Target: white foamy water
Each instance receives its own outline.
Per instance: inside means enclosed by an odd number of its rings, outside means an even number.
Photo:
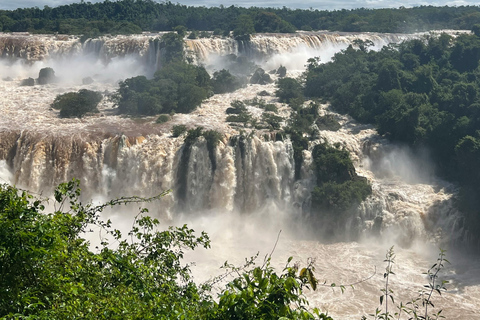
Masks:
[[[393,146],[376,134],[372,127],[358,124],[347,117],[335,115],[343,127],[337,132],[319,131],[319,140],[341,144],[350,152],[358,174],[368,178],[374,191],[349,220],[359,227],[357,242],[321,243],[322,231],[304,227],[302,209],[308,209],[314,180],[310,150],[305,152],[300,181],[294,179],[293,149],[290,141],[272,141],[263,135],[272,136],[269,131],[233,126],[225,122],[227,109],[233,100],[253,99],[263,89],[272,95],[261,98],[279,107],[279,115],[288,118],[290,110],[274,98],[275,85],[249,85],[233,93],[212,96],[190,115],[175,114],[168,123],[154,124],[155,118],[133,119],[116,115],[113,104],[108,98],[117,88],[116,80],[144,73],[146,60],[156,64],[161,53],[150,41],[155,35],[109,38],[88,41],[82,46],[75,37],[31,36],[18,37],[4,35],[2,42],[12,55],[28,59],[29,63],[4,61],[0,70],[2,78],[11,77],[14,81],[0,81],[0,111],[0,181],[7,181],[36,192],[49,193],[55,185],[75,177],[81,180],[84,198],[99,201],[125,195],[151,196],[170,188],[174,191],[157,206],[150,206],[151,214],[164,218],[167,223],[188,223],[195,229],[208,231],[212,237],[213,249],[192,254],[189,259],[198,262],[193,274],[201,282],[219,273],[218,268],[226,259],[238,265],[260,250],[262,257],[271,251],[279,230],[283,230],[274,255],[274,265],[282,266],[289,256],[304,264],[309,257],[316,258],[317,278],[340,284],[348,284],[369,277],[376,266],[377,276],[343,293],[325,287],[308,295],[313,305],[339,319],[356,319],[375,310],[382,285],[385,251],[394,244],[397,251],[396,276],[392,277],[392,289],[406,303],[428,282],[422,274],[436,259],[438,244],[444,241],[462,242],[461,218],[452,204],[456,188],[432,175],[427,155],[416,155],[405,148]],[[257,35],[246,52],[269,70],[286,64],[290,75],[298,75],[307,58],[320,55],[324,61],[356,39],[371,40],[378,46],[392,41],[397,42],[408,36],[368,34],[343,35],[306,33],[297,35]],[[480,300],[480,279],[477,260],[452,254],[449,258],[453,263],[444,274],[453,283],[441,298],[435,297],[436,306],[443,308],[447,319],[476,319]],[[99,114],[78,119],[60,119],[50,105],[58,94],[83,88],[104,92],[106,97],[101,103]],[[215,152],[216,166],[215,171],[203,138],[193,145],[188,163],[182,166],[183,138],[171,138],[169,131],[176,124],[219,130],[224,135]],[[241,44],[225,39],[200,39],[186,42],[197,59],[212,65],[217,54],[242,53]],[[52,65],[62,82],[45,86],[19,87],[20,80],[26,77],[37,77],[39,68]],[[177,194],[181,170],[187,170],[186,194]],[[92,85],[81,85],[81,79],[89,75],[96,80]],[[255,107],[247,108],[259,120],[263,111]],[[131,221],[116,215],[119,225],[129,226]],[[320,112],[331,112],[326,105]]]

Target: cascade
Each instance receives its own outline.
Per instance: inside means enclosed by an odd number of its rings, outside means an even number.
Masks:
[[[0,57],[9,59],[13,61],[19,59],[30,63],[52,59],[57,59],[87,56],[106,63],[110,62],[112,59],[132,56],[150,66],[158,67],[161,51],[159,47],[160,39],[164,32],[151,34],[107,36],[87,40],[82,43],[78,37],[63,35],[33,35],[26,33],[0,33]],[[300,32],[293,34],[259,34],[253,35],[251,41],[238,41],[231,38],[225,38],[215,37],[186,40],[186,49],[194,60],[203,63],[208,63],[210,56],[215,56],[232,54],[243,55],[260,62],[264,62],[268,58],[276,54],[281,54],[293,51],[300,48],[319,52],[327,50],[334,52],[345,48],[356,40],[371,41],[378,48],[390,43],[398,43],[408,39],[419,38],[425,34],[388,34],[374,33],[358,34],[323,32]]]
[[[233,100],[253,99],[262,90],[271,94],[262,98],[278,107],[280,116],[288,118],[290,112],[274,98],[275,85],[250,85],[235,92],[211,97],[190,115],[175,114],[168,123],[155,124],[155,118],[133,119],[116,115],[112,102],[106,98],[100,103],[100,114],[79,119],[59,119],[57,110],[51,110],[50,105],[58,94],[83,88],[105,92],[107,96],[117,90],[115,80],[144,73],[146,66],[157,66],[162,54],[156,34],[110,37],[87,40],[82,44],[77,37],[17,34],[1,34],[0,44],[2,76],[15,78],[11,81],[0,81],[3,100],[0,106],[3,116],[0,120],[0,182],[8,182],[47,196],[57,184],[75,177],[80,179],[84,199],[109,199],[127,195],[152,196],[168,189],[174,190],[158,204],[150,207],[150,213],[173,223],[191,223],[196,230],[206,230],[213,238],[213,252],[192,257],[193,261],[201,262],[195,276],[202,281],[226,260],[239,263],[259,250],[269,251],[280,228],[286,237],[277,247],[276,258],[282,266],[289,255],[300,261],[312,257],[317,259],[316,265],[320,278],[348,283],[368,276],[370,267],[383,268],[384,250],[395,243],[399,259],[398,284],[414,289],[426,281],[421,275],[435,258],[428,243],[461,242],[463,235],[462,217],[452,205],[457,191],[455,186],[440,180],[429,171],[428,156],[414,155],[407,149],[392,145],[377,134],[371,126],[360,124],[323,106],[320,112],[332,113],[342,126],[338,131],[319,131],[318,138],[303,154],[300,178],[296,180],[292,142],[287,138],[277,142],[269,132],[244,132],[227,124],[225,111]],[[311,150],[320,141],[339,143],[350,152],[358,174],[367,178],[372,185],[373,194],[352,212],[343,230],[345,242],[327,243],[318,242],[322,232],[302,225],[308,219],[311,192],[315,184]],[[291,76],[304,65],[307,57],[320,56],[324,62],[357,39],[373,41],[376,46],[420,35],[338,34],[322,32],[303,32],[292,35],[259,34],[247,44],[229,39],[218,38],[187,40],[187,47],[198,62],[213,64],[216,56],[230,53],[250,55],[269,69],[292,62],[287,68]],[[480,300],[480,290],[477,263],[454,256],[459,266],[449,271],[450,290],[442,302],[447,318],[465,320],[475,318]],[[375,310],[382,281],[379,276],[342,296],[327,290],[309,293],[311,304],[327,311],[336,319],[356,319]],[[186,124],[190,129],[200,124],[206,129],[222,132],[222,139],[213,151],[214,161],[204,138],[200,138],[187,151],[182,137],[174,138],[169,134],[175,124]],[[52,65],[60,78],[72,80],[57,84],[29,87],[19,87],[21,77],[37,75],[39,67]],[[80,85],[79,78],[100,73],[93,84]],[[253,116],[261,117],[260,108],[248,107]],[[351,243],[348,235],[354,227],[358,235]],[[83,61],[76,69],[69,61]],[[16,63],[15,58],[29,63]],[[403,295],[404,302],[412,295]]]

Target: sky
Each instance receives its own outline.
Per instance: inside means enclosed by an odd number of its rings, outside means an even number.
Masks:
[[[285,6],[291,8],[309,9],[310,8],[323,10],[351,9],[364,7],[367,8],[397,8],[401,6],[410,7],[424,5],[445,6],[476,5],[480,4],[478,0],[458,0],[454,1],[438,0],[434,1],[424,0],[405,0],[401,1],[397,0],[322,0],[299,1],[277,0],[225,0],[221,1],[215,0],[186,0],[176,1],[172,0],[173,3],[180,3],[185,5],[206,6],[208,7],[221,5],[228,6],[234,5],[246,7],[256,6],[259,7],[281,7]],[[81,1],[79,0],[0,0],[0,9],[12,10],[18,8],[24,8],[37,7],[42,8],[46,5],[52,7]],[[85,2],[101,2],[104,0],[85,0]]]

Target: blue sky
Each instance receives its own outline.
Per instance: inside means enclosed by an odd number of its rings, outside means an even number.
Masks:
[[[285,7],[306,9],[310,8],[323,10],[346,9],[350,9],[363,7],[370,8],[387,8],[404,6],[409,7],[423,5],[445,6],[476,5],[480,4],[478,0],[463,0],[451,1],[439,0],[435,1],[423,0],[405,0],[401,1],[397,0],[327,0],[320,1],[318,0],[306,1],[268,0],[260,0],[256,1],[250,0],[226,0],[222,1],[208,0],[185,0],[181,1],[172,1],[174,4],[178,2],[186,5],[205,6],[218,6],[222,4],[226,6],[235,5],[247,7],[253,6],[264,7]],[[53,7],[65,4],[80,2],[80,0],[0,0],[0,9],[12,9],[26,7],[37,7],[42,8],[46,5]],[[92,2],[100,2],[104,0],[90,0]]]

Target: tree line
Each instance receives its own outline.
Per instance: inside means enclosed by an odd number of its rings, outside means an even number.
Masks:
[[[111,1],[107,0],[99,3],[81,2],[56,7],[32,8],[24,8],[13,10],[0,10],[0,32],[21,32],[79,34],[87,35],[139,33],[143,31],[171,31],[177,26],[184,26],[189,30],[217,30],[217,34],[226,34],[239,28],[251,32],[293,32],[297,30],[324,30],[354,32],[412,32],[436,29],[471,29],[474,24],[480,23],[480,7],[476,6],[441,7],[421,6],[412,8],[382,9],[372,9],[362,8],[350,10],[309,10],[282,8],[265,8],[255,7],[245,8],[236,6],[196,7],[173,3],[169,1],[159,3],[152,0],[127,0]]]

